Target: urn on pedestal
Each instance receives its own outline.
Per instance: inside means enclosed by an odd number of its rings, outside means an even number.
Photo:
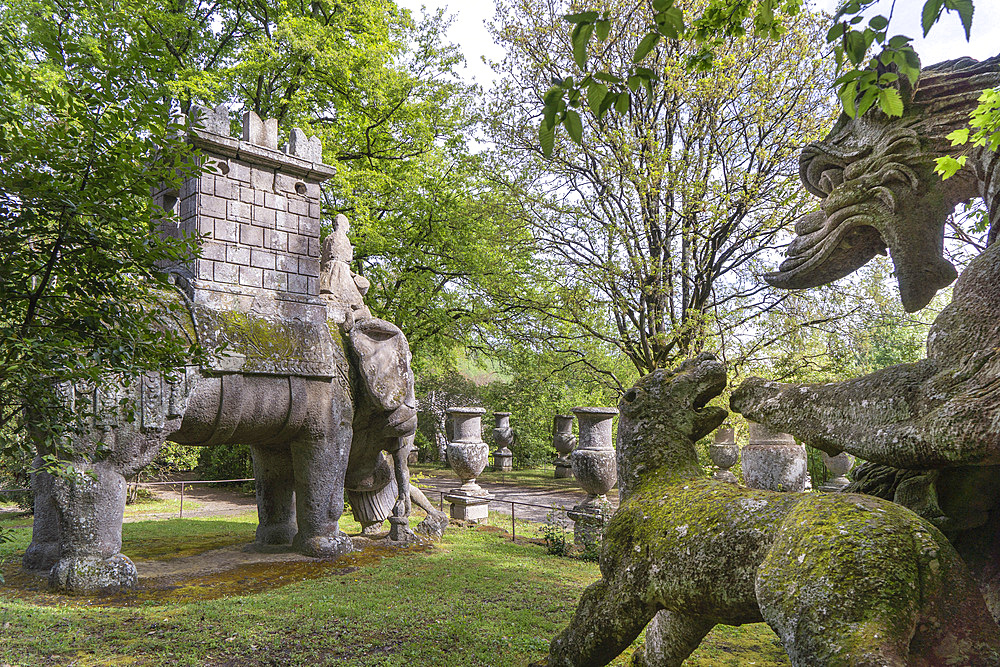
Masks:
[[[850,471],[854,464],[854,457],[846,452],[842,452],[834,456],[830,456],[824,452],[821,452],[822,461],[832,477],[819,487],[819,490],[826,492],[837,492],[843,490],[850,482],[846,475]]]
[[[481,420],[486,411],[482,408],[472,407],[457,407],[447,410],[453,421],[453,438],[448,444],[447,453],[449,464],[462,481],[462,485],[445,496],[451,507],[451,518],[474,522],[484,522],[488,515],[488,504],[492,496],[476,482],[476,478],[481,474],[487,465],[489,450],[488,445],[481,439]]]
[[[493,431],[494,441],[497,448],[493,453],[494,461],[493,469],[499,471],[512,471],[512,464],[513,454],[510,448],[514,441],[514,432],[509,423],[511,412],[494,412],[495,424]]]
[[[804,447],[798,444],[790,434],[771,431],[762,424],[749,422],[749,440],[742,452],[742,471],[745,484],[751,488],[788,492],[801,492],[807,489],[808,478],[806,452]]]
[[[554,416],[553,427],[553,445],[559,456],[554,460],[555,468],[554,478],[567,478],[572,476],[572,463],[569,456],[576,446],[577,440],[572,431],[573,415],[560,414]]]
[[[739,452],[739,448],[735,441],[735,430],[730,424],[724,424],[715,431],[714,442],[709,445],[709,457],[718,468],[713,474],[713,479],[730,483],[737,484],[738,480],[729,469],[737,463]]]
[[[606,495],[617,481],[616,454],[612,444],[612,421],[619,411],[615,408],[589,407],[580,407],[572,409],[579,423],[579,445],[571,455],[573,474],[589,497],[567,514],[575,521],[574,538],[577,543],[585,544],[597,541],[611,513],[611,506]]]

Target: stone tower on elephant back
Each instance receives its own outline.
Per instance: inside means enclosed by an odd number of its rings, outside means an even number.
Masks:
[[[213,110],[195,106],[192,111],[191,142],[203,155],[209,169],[185,181],[180,189],[160,191],[153,200],[175,216],[161,226],[162,233],[177,236],[183,233],[199,236],[200,257],[183,266],[167,267],[194,303],[214,311],[251,314],[268,318],[316,323],[326,322],[326,305],[319,297],[320,241],[320,184],[335,174],[334,168],[322,163],[322,147],[318,137],[308,138],[301,129],[293,129],[287,145],[278,146],[278,122],[274,119],[263,121],[251,110],[244,113],[241,138],[231,137],[228,110],[222,105]]]

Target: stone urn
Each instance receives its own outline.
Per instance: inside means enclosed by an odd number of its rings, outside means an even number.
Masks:
[[[555,467],[555,478],[567,478],[572,476],[572,463],[569,456],[577,444],[577,439],[572,430],[574,415],[559,414],[554,417],[553,428],[553,445],[557,452],[558,456],[554,461]]]
[[[713,443],[709,445],[709,455],[712,463],[719,468],[713,474],[713,479],[730,483],[737,484],[738,480],[729,469],[737,463],[739,454],[739,448],[735,441],[735,432],[733,427],[727,423],[716,430]]]
[[[452,420],[452,439],[448,442],[447,455],[449,464],[463,483],[460,487],[449,492],[444,498],[451,504],[451,517],[457,519],[475,522],[486,521],[490,494],[475,481],[488,464],[489,446],[481,438],[481,419],[487,410],[476,407],[458,407],[448,409],[448,413]]]
[[[788,492],[801,492],[807,489],[808,474],[806,452],[804,446],[797,444],[792,436],[786,433],[775,432],[760,424],[749,421],[749,441],[742,451],[742,468],[744,483],[751,488]]]
[[[824,484],[819,487],[819,490],[826,492],[838,492],[844,489],[850,482],[846,476],[853,466],[855,462],[854,457],[846,452],[842,452],[834,456],[830,456],[821,450],[821,457],[824,464],[831,476]]]
[[[509,423],[511,412],[494,412],[495,424],[493,431],[494,442],[497,448],[494,452],[494,470],[501,471],[512,471],[512,464],[513,454],[510,448],[514,441],[514,432]]]
[[[589,407],[572,408],[579,425],[579,445],[571,455],[573,473],[580,485],[589,497],[567,514],[574,520],[574,538],[577,544],[592,544],[598,540],[611,513],[611,506],[606,495],[617,481],[616,453],[612,443],[612,421],[619,411],[615,408]]]

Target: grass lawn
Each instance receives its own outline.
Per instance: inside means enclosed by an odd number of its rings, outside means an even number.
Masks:
[[[580,485],[573,477],[555,479],[554,474],[554,466],[550,464],[543,464],[534,468],[503,472],[487,469],[476,480],[500,484],[512,484],[523,487],[550,490],[580,491]],[[440,476],[449,476],[457,480],[455,473],[448,468],[436,463],[419,463],[410,465],[410,469],[419,479],[419,475]]]
[[[0,522],[14,540],[0,546],[9,585],[0,589],[0,665],[208,665],[221,666],[296,665],[521,666],[544,656],[549,640],[569,621],[583,589],[600,576],[596,563],[547,555],[542,545],[514,543],[497,528],[450,528],[443,543],[430,549],[370,550],[330,563],[281,563],[241,567],[224,573],[178,581],[175,587],[137,592],[113,598],[72,597],[27,589],[16,563],[31,537],[24,519]],[[233,517],[135,522],[124,525],[124,553],[131,555],[141,569],[143,560],[183,557],[252,540],[257,519],[254,513]],[[717,627],[686,665],[789,665],[770,628],[760,624],[739,628]],[[345,519],[344,529],[356,533],[358,526]],[[612,664],[627,665],[625,656]]]

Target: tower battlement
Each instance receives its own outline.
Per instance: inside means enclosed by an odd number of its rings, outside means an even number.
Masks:
[[[318,322],[326,320],[326,307],[319,297],[321,199],[320,184],[335,174],[335,168],[322,163],[322,145],[318,137],[309,138],[300,128],[292,130],[287,145],[279,148],[277,119],[261,120],[252,110],[244,113],[241,137],[232,137],[227,109],[221,105],[214,110],[195,106],[191,113],[192,127],[190,140],[207,161],[209,169],[185,181],[179,190],[162,191],[153,196],[156,203],[175,214],[175,219],[161,224],[161,232],[170,235],[192,234],[199,237],[200,256],[184,266],[171,268],[194,302],[218,309]]]

